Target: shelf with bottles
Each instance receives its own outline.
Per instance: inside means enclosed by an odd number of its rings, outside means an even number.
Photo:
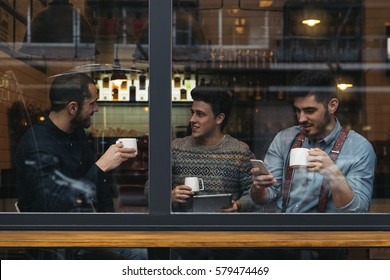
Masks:
[[[144,70],[135,70],[120,73],[126,76],[119,80],[112,80],[113,71],[109,71],[104,73],[95,73],[94,78],[97,82],[97,86],[99,94],[98,103],[127,104],[131,104],[144,103],[149,101],[149,79],[148,72]],[[191,90],[196,86],[196,73],[188,72],[175,71],[172,77],[172,101],[177,102],[187,102],[192,101],[190,94]]]
[[[193,88],[197,87],[196,75],[192,69],[190,65],[184,65],[181,67],[174,67],[172,75],[172,102],[188,102],[193,101],[190,94]]]
[[[131,71],[122,71],[121,73],[122,79],[112,79],[114,71],[108,71],[101,73],[93,73],[93,78],[96,80],[96,84],[98,89],[99,97],[98,102],[147,102],[148,100],[149,80],[147,70],[142,69],[140,70],[134,69]]]
[[[327,1],[318,1],[312,6],[310,2],[304,1],[288,1],[284,8],[284,60],[289,62],[302,61],[361,61],[362,29],[362,3],[358,0],[353,0]],[[309,18],[318,20],[318,24],[303,24],[303,20]]]
[[[328,61],[351,62],[361,61],[361,49],[360,47],[361,43],[360,39],[336,40],[324,38],[309,39],[311,38],[285,38],[285,44],[289,46],[285,50],[284,60],[290,62],[319,62]]]
[[[265,49],[253,47],[241,48],[237,48],[234,46],[226,46],[222,47],[211,47],[209,55],[207,59],[198,62],[196,68],[200,70],[214,70],[227,71],[263,69],[269,69],[271,65],[278,63],[278,51],[271,49]]]
[[[192,71],[183,71],[174,68],[172,76],[172,100],[173,104],[187,104],[192,102],[191,93],[192,89],[199,85],[212,84],[229,88],[236,93],[237,101],[244,103],[250,101],[262,101],[277,100],[276,95],[281,93],[273,93],[275,87],[287,84],[289,75],[295,72],[294,70],[285,71],[284,69],[280,70],[260,70],[251,68],[235,69],[228,69],[226,68],[217,70],[210,68],[205,68]],[[126,73],[126,79],[117,83],[111,80],[112,73],[102,73],[94,77],[97,81],[99,96],[98,103],[104,105],[119,105],[144,106],[148,104],[149,79],[146,72],[138,73]],[[259,78],[259,72],[263,74]]]

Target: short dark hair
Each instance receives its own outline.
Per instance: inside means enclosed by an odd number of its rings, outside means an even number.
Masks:
[[[221,125],[221,130],[223,130],[226,125],[230,115],[233,99],[233,93],[227,89],[219,86],[206,85],[204,86],[199,86],[194,88],[191,92],[191,96],[194,101],[202,101],[206,103],[210,104],[212,110],[215,116],[220,115],[222,112],[225,116],[224,120]]]
[[[323,103],[325,105],[333,98],[337,98],[337,94],[338,92],[336,79],[334,75],[329,71],[321,70],[311,70],[302,72],[295,77],[292,82],[291,93],[292,97],[302,97],[310,95],[314,95],[317,102]]]
[[[68,104],[73,101],[77,102],[79,107],[82,108],[84,100],[90,97],[89,86],[91,84],[95,84],[95,82],[92,78],[87,75],[83,73],[69,73],[71,74],[66,74],[55,77],[51,85],[50,91],[49,93],[51,105],[51,111],[57,112],[63,109]]]

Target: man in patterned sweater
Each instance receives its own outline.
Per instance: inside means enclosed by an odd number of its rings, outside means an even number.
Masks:
[[[192,198],[194,194],[189,186],[184,185],[185,177],[198,177],[204,180],[204,191],[200,191],[199,194],[233,193],[231,207],[223,210],[227,212],[246,211],[252,211],[255,204],[248,194],[252,184],[250,159],[255,157],[246,143],[242,142],[223,132],[230,114],[232,103],[232,93],[222,87],[200,86],[192,90],[191,95],[194,100],[191,109],[190,127],[191,131],[191,136],[175,139],[172,143],[172,161],[173,187],[171,195],[174,211],[190,211]]]

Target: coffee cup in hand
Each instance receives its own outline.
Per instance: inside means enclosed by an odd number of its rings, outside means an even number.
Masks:
[[[137,139],[135,138],[119,138],[116,142],[116,144],[121,143],[122,143],[124,148],[134,148],[136,150],[135,153],[136,155],[137,153]]]
[[[185,185],[191,187],[192,191],[194,192],[198,192],[202,190],[204,190],[204,183],[202,178],[194,177],[186,177],[185,180]]]
[[[309,150],[310,149],[304,148],[292,148],[290,154],[290,159],[289,164],[291,168],[295,168],[306,167],[307,165],[307,158]]]

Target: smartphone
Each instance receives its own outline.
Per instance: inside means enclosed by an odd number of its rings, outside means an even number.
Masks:
[[[252,159],[250,160],[251,162],[253,167],[256,167],[260,169],[259,174],[262,175],[270,174],[270,173],[262,160],[256,159]]]

